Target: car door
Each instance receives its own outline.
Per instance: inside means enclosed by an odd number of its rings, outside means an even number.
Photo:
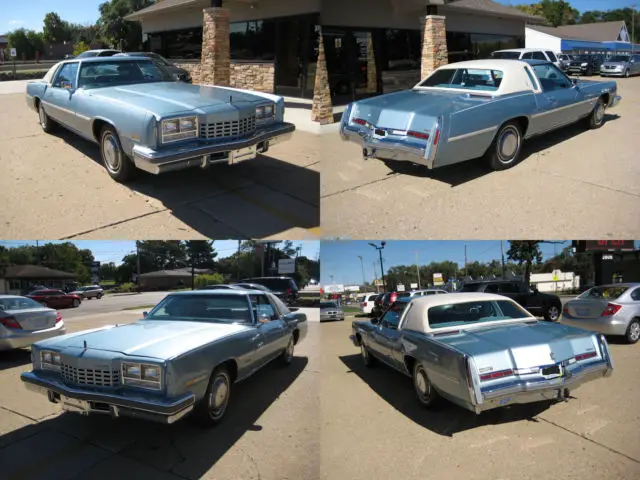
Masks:
[[[250,296],[252,307],[257,323],[257,328],[260,339],[258,345],[259,345],[258,356],[262,364],[267,363],[280,353],[284,347],[282,345],[285,334],[285,326],[281,316],[266,294],[255,294]]]
[[[584,95],[580,88],[572,83],[570,79],[559,69],[553,64],[548,63],[530,66],[540,86],[540,92],[535,94],[538,112],[531,117],[536,124],[533,131],[543,131],[550,130],[575,121],[589,110],[589,106],[584,102]]]
[[[76,116],[74,106],[74,92],[77,87],[77,81],[79,62],[70,62],[65,64],[59,69],[54,78],[50,87],[46,89],[42,100],[46,113],[60,123],[73,129],[77,128]]]
[[[400,350],[398,326],[403,312],[409,302],[395,302],[385,313],[382,317],[375,335],[378,352],[383,360],[393,366],[398,367],[395,361],[396,357],[395,352]]]

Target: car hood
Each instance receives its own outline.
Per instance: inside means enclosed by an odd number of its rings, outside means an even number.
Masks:
[[[438,340],[476,358],[476,362],[480,368],[493,366],[496,370],[506,368],[528,368],[556,363],[573,357],[577,354],[585,352],[594,346],[591,333],[564,325],[546,322],[524,322],[484,328],[478,327],[462,330],[460,334],[448,336],[437,336]],[[496,361],[501,365],[488,365],[487,362]]]
[[[224,88],[194,85],[181,82],[161,82],[101,88],[88,91],[90,96],[108,99],[151,112],[160,117],[185,113],[201,115],[227,111],[241,110],[258,103],[265,102],[264,98],[250,93],[230,90]]]
[[[109,327],[47,340],[45,346],[52,346],[74,352],[85,348],[85,341],[87,349],[107,351],[127,355],[164,359],[169,359],[195,348],[252,329],[246,325],[179,321],[164,321],[142,320],[131,324]]]

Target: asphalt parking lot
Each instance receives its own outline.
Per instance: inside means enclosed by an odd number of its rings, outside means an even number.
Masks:
[[[205,170],[193,169],[158,176],[142,173],[136,181],[125,186],[114,182],[102,167],[98,146],[62,129],[51,135],[45,134],[39,126],[37,114],[26,106],[24,94],[24,82],[4,82],[0,87],[0,160],[3,166],[0,188],[3,193],[3,208],[0,218],[4,239],[45,238],[69,239],[156,238],[265,238],[310,239],[319,237],[319,138],[311,133],[296,132],[290,141],[277,146],[255,160],[231,167],[227,165],[214,167]]]
[[[346,238],[446,239],[451,238],[493,239],[498,238],[527,239],[534,235],[541,238],[566,238],[567,234],[575,238],[635,238],[640,236],[640,217],[635,206],[640,200],[640,165],[636,137],[640,127],[640,77],[617,79],[621,103],[607,113],[605,126],[592,132],[574,124],[528,142],[523,146],[523,161],[511,169],[500,172],[489,172],[479,159],[431,171],[405,162],[383,162],[379,160],[363,160],[361,150],[356,144],[343,142],[337,133],[326,133],[322,138],[321,219],[323,236]]]

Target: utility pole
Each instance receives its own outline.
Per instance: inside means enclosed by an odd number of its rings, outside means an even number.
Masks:
[[[371,242],[368,244],[377,250],[378,250],[380,260],[381,272],[381,278],[382,282],[383,292],[386,291],[386,284],[384,274],[383,260],[382,255],[382,251],[387,243],[383,240],[379,246]]]
[[[364,287],[366,282],[364,268],[363,257],[359,255],[358,256],[359,260],[360,259],[362,271],[363,289]]]
[[[140,273],[141,275],[140,256],[139,241],[136,241],[136,264],[137,270],[136,283],[140,282],[138,281]]]
[[[467,246],[465,243],[464,248],[464,266],[465,276],[468,276],[467,267]]]
[[[632,4],[631,6],[632,12],[632,24],[631,45],[631,53],[633,56],[634,52],[635,32],[635,10],[636,4]]]
[[[236,258],[236,281],[240,281],[240,256],[241,240],[238,240],[238,248]]]
[[[421,287],[420,273],[419,266],[418,253],[416,250],[415,254],[416,260],[416,266],[418,281],[418,289],[422,288]]]
[[[504,281],[506,274],[505,270],[505,266],[504,249],[503,240],[500,241],[501,245],[501,254],[502,274],[502,278]]]
[[[192,290],[195,290],[195,267],[193,259],[192,258],[191,265],[191,286]]]
[[[376,275],[376,261],[372,262],[373,270],[373,281],[376,294],[377,292],[378,294],[378,288],[376,284],[375,285]]]

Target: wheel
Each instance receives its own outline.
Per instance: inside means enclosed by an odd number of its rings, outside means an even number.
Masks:
[[[373,367],[375,364],[375,359],[370,353],[364,342],[360,341],[360,346],[362,359],[365,366],[369,368]]]
[[[73,299],[72,303],[72,307],[75,308],[77,308],[80,304],[80,300],[76,299]]]
[[[289,341],[286,348],[283,352],[280,357],[281,364],[285,365],[290,365],[293,359],[294,354],[295,342],[293,335],[289,337]]]
[[[629,78],[631,76],[630,73],[629,69],[627,69],[626,71],[625,69],[624,76],[625,78]]]
[[[56,130],[57,125],[48,115],[45,111],[44,107],[41,101],[38,106],[39,120],[41,127],[45,133],[51,133]]]
[[[557,305],[553,304],[548,306],[544,313],[544,317],[546,321],[557,322],[560,316],[560,309]]]
[[[625,335],[627,343],[633,344],[637,343],[640,338],[640,320],[635,319],[630,322]]]
[[[194,416],[202,426],[214,426],[220,423],[223,419],[226,412],[230,397],[231,391],[231,379],[227,367],[221,366],[215,369],[212,374],[204,397],[198,404],[194,410]]]
[[[439,402],[440,397],[436,390],[433,387],[428,377],[426,370],[421,362],[417,361],[414,366],[413,377],[414,386],[418,399],[423,406],[429,408],[434,406]]]
[[[95,297],[99,300],[101,299],[103,295],[101,294],[100,294]]]
[[[601,127],[604,123],[604,118],[606,106],[604,101],[601,96],[597,101],[591,113],[587,118],[588,126],[591,129],[597,129]]]
[[[522,133],[521,128],[517,122],[507,122],[500,128],[487,152],[486,156],[489,163],[490,168],[494,170],[504,170],[513,166],[517,163],[519,154],[522,146]]]
[[[105,167],[110,176],[115,180],[119,182],[125,182],[132,179],[137,172],[135,166],[123,150],[117,133],[113,127],[109,126],[105,126],[102,131],[100,138],[100,147],[102,160]]]

